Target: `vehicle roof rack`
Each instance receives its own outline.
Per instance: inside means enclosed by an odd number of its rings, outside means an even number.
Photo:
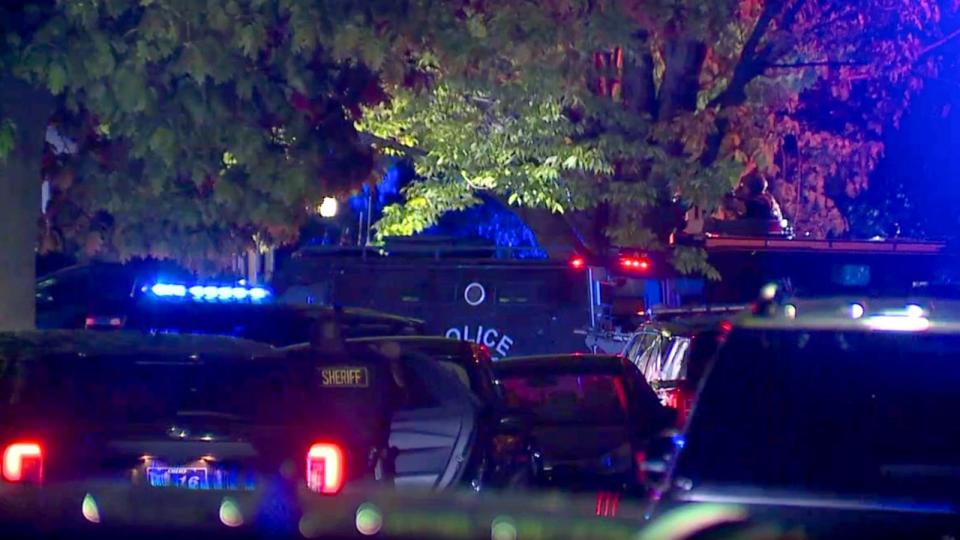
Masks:
[[[789,251],[894,254],[937,254],[943,252],[948,245],[943,242],[897,239],[893,240],[843,240],[809,239],[787,239],[771,237],[747,237],[722,236],[718,237],[708,237],[703,240],[703,246],[709,251]]]

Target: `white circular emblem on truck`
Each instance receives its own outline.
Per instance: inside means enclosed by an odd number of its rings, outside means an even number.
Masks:
[[[476,306],[484,302],[486,294],[484,287],[479,282],[473,282],[466,286],[464,293],[464,300],[471,306]]]

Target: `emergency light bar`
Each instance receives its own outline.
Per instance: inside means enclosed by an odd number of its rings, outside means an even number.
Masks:
[[[270,296],[270,291],[263,287],[248,287],[237,285],[222,285],[202,284],[188,285],[172,283],[158,283],[142,287],[142,292],[149,293],[158,298],[191,298],[197,301],[239,302],[246,301],[259,302]]]

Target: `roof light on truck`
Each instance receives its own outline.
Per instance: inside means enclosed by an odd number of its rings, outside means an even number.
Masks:
[[[619,257],[619,263],[620,268],[630,271],[645,271],[649,270],[651,265],[649,259],[642,257]]]

